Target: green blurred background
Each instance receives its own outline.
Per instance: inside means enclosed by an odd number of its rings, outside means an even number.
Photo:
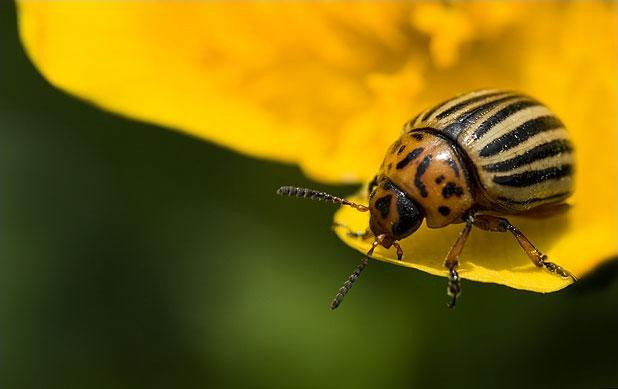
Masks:
[[[462,299],[455,310],[446,309],[446,279],[373,261],[341,309],[332,313],[327,306],[339,286],[359,260],[359,254],[341,243],[329,229],[334,207],[276,197],[273,192],[281,184],[309,185],[344,195],[355,187],[329,187],[309,182],[297,168],[248,158],[175,132],[108,114],[52,88],[36,71],[25,56],[17,37],[14,4],[0,2],[1,76],[0,125],[2,136],[0,162],[2,228],[0,241],[0,388],[63,388],[346,387],[353,388],[534,386],[545,387],[618,387],[618,260],[608,263],[578,285],[550,295],[523,292],[496,285],[464,282]]]

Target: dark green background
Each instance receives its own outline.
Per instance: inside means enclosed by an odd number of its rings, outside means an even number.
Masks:
[[[359,259],[359,254],[343,244],[328,230],[335,207],[274,197],[274,191],[279,184],[310,185],[344,195],[353,187],[327,187],[307,181],[297,168],[248,158],[160,127],[127,120],[99,110],[51,87],[29,63],[17,38],[14,5],[4,0],[0,5],[1,77],[0,119],[1,139],[0,166],[1,191],[0,276],[0,387],[5,388],[66,388],[343,387],[350,388],[535,386],[552,387],[618,387],[618,289],[616,260],[572,288],[549,295],[522,292],[496,285],[464,282],[463,299],[455,310],[446,309],[446,279],[373,261],[340,310],[331,313],[327,305],[338,287]]]

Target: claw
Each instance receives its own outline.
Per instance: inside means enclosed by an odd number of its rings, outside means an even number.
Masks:
[[[448,295],[452,296],[452,300],[447,304],[448,308],[452,308],[455,307],[457,298],[460,293],[461,289],[460,284],[460,279],[457,272],[454,268],[449,271],[449,279],[447,291]]]
[[[458,298],[454,295],[453,294],[452,299],[448,304],[447,302],[447,307],[450,309],[455,307],[456,303],[456,299]]]
[[[553,273],[555,273],[563,278],[570,278],[575,282],[577,282],[577,278],[569,272],[560,266],[556,264],[551,262],[547,262],[543,261],[542,264],[548,270]],[[546,257],[545,255],[543,259],[547,258]]]

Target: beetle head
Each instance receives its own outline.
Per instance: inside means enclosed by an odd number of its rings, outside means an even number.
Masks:
[[[370,195],[369,207],[370,211],[370,228],[375,236],[385,235],[382,245],[387,248],[391,246],[393,242],[405,238],[417,230],[420,226],[424,218],[422,208],[411,199],[400,189],[387,178],[385,178],[373,186]]]

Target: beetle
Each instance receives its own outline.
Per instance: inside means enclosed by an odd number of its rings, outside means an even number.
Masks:
[[[438,228],[457,223],[463,223],[464,227],[450,249],[444,262],[448,277],[449,307],[454,307],[461,290],[459,275],[457,271],[460,255],[473,226],[486,231],[511,233],[527,255],[537,267],[546,269],[562,277],[576,279],[572,274],[557,264],[547,261],[547,256],[537,249],[518,228],[511,224],[505,216],[559,213],[567,208],[565,201],[573,192],[574,151],[563,123],[543,104],[532,98],[516,92],[496,89],[475,91],[459,95],[423,111],[404,125],[401,135],[388,149],[380,169],[368,186],[368,207],[315,190],[288,186],[280,187],[276,193],[281,195],[323,200],[353,207],[359,211],[371,213],[368,230],[362,233],[349,231],[352,235],[374,238],[370,249],[340,289],[331,304],[331,309],[337,308],[367,264],[376,246],[395,247],[399,261],[404,255],[398,242],[415,232],[425,219],[428,228]]]

